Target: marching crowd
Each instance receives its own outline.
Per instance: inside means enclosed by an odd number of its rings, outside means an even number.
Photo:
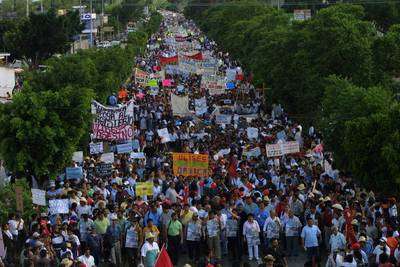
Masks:
[[[165,12],[159,32],[150,37],[147,54],[136,59],[137,68],[155,75],[162,70],[166,79],[174,80],[175,86],[166,88],[160,85],[156,91],[135,82],[135,75],[118,93],[109,97],[109,106],[117,106],[129,101],[134,101],[133,142],[139,144],[135,151],[144,153],[146,159],[133,159],[127,154],[116,153],[111,175],[99,177],[94,170],[101,160],[98,155],[87,156],[82,163],[72,162],[71,166],[82,165],[84,172],[83,178],[70,180],[60,177],[47,183],[47,199],[69,199],[69,212],[64,214],[40,212],[25,222],[18,213],[9,215],[9,220],[2,225],[3,241],[5,250],[4,265],[9,266],[154,266],[161,249],[165,245],[174,266],[247,266],[254,265],[284,267],[299,259],[300,254],[306,253],[307,259],[303,266],[400,266],[399,229],[396,198],[375,194],[357,185],[349,174],[336,170],[330,154],[325,152],[320,134],[312,127],[306,129],[291,120],[280,105],[265,107],[262,93],[251,85],[251,76],[243,72],[238,64],[199,31],[193,23],[177,13]],[[180,53],[169,39],[179,34],[205,56],[216,63],[216,74],[223,76],[231,69],[235,69],[234,88],[215,95],[201,85],[202,74],[182,70],[166,71],[167,67],[160,63],[160,57],[172,57]],[[209,158],[209,171],[207,176],[176,175],[173,170],[172,152],[207,154]],[[296,141],[299,147],[299,152],[267,157],[266,145]],[[174,116],[170,99],[172,94],[189,96],[189,115]],[[144,181],[153,183],[153,195],[141,196],[136,194],[136,183]],[[195,99],[206,98],[207,108],[201,115],[196,114]],[[170,136],[169,142],[162,142],[156,130],[167,128]],[[229,114],[229,123],[217,123],[215,114]],[[257,128],[257,135],[249,136],[248,128]]]

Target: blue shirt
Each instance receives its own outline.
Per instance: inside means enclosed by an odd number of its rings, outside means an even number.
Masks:
[[[310,226],[306,225],[307,226],[303,227],[301,234],[301,238],[305,239],[304,240],[304,246],[307,248],[314,247],[318,247],[318,237],[321,233],[320,229],[315,225]]]
[[[160,218],[161,220],[161,214],[158,212],[152,213],[154,212],[149,211],[145,214],[144,221],[144,225],[147,226],[147,221],[148,219],[152,219],[154,225],[157,225],[155,226],[160,227],[160,222],[161,224]]]
[[[264,224],[266,220],[269,216],[269,212],[268,209],[264,208],[264,210],[262,210],[258,209],[258,210],[255,217],[260,227],[260,229],[262,229]]]
[[[110,238],[110,241],[112,244],[118,241],[119,241],[121,234],[121,228],[117,223],[114,227],[113,225],[108,226],[106,233],[107,237]]]

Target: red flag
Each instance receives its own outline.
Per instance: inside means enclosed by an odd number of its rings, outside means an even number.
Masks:
[[[178,56],[176,55],[177,56],[169,57],[165,57],[161,56],[160,59],[160,64],[163,65],[169,64],[178,63]]]
[[[166,252],[165,246],[163,246],[159,255],[154,266],[155,267],[173,267],[173,265],[167,251]]]

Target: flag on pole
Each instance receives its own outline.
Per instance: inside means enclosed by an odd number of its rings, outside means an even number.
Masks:
[[[154,267],[173,267],[173,265],[170,258],[168,253],[165,248],[165,244],[162,248],[160,253],[157,259]]]

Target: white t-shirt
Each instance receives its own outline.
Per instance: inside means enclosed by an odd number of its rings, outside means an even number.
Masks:
[[[157,254],[160,250],[158,245],[157,242],[153,242],[151,245],[147,240],[143,245],[141,249],[141,255],[142,257],[146,257],[147,252],[152,250],[156,250],[157,252]]]
[[[320,229],[315,225],[310,226],[306,225],[307,226],[303,227],[301,234],[301,236],[304,240],[304,244],[306,248],[313,247],[318,247],[318,237],[321,233]]]
[[[86,265],[86,267],[91,267],[95,266],[95,261],[93,256],[89,255],[89,257],[86,257],[86,255],[81,255],[78,259],[79,261]]]
[[[379,264],[379,257],[382,253],[386,253],[389,257],[390,253],[390,251],[389,247],[385,245],[386,246],[382,249],[380,245],[377,245],[373,251],[372,253],[376,256],[376,264]]]

